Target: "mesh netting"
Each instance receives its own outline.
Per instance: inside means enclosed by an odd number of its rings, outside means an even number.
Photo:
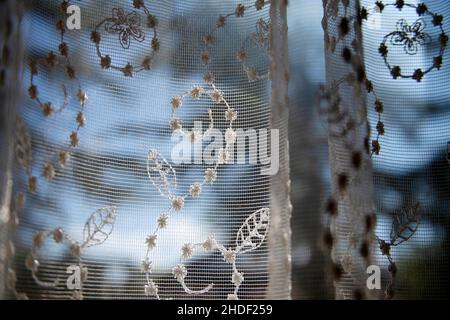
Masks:
[[[289,35],[286,39],[284,1],[131,1],[26,1],[1,1],[2,61],[0,72],[1,127],[0,190],[0,293],[2,297],[65,298],[285,299],[291,297],[352,299],[371,298],[448,298],[449,242],[449,141],[448,40],[449,0],[421,1],[356,0],[290,1],[288,9]],[[63,12],[72,3],[81,8],[81,30],[68,30]],[[368,266],[381,268],[380,289],[367,290]],[[79,267],[80,289],[67,286],[67,267]],[[292,210],[292,246],[290,226]]]
[[[321,100],[328,103],[319,106],[319,111],[328,122],[330,177],[320,172],[320,165],[314,171],[326,185],[329,180],[333,186],[330,198],[326,187],[314,186],[322,191],[322,207],[317,208],[317,201],[310,205],[300,204],[308,212],[326,212],[322,224],[312,224],[307,233],[325,227],[320,242],[326,254],[331,250],[331,261],[314,258],[319,249],[309,246],[310,270],[303,266],[309,274],[318,274],[317,269],[325,265],[323,278],[333,280],[336,297],[345,299],[370,297],[387,298],[440,298],[448,296],[448,288],[445,284],[448,261],[446,250],[448,239],[448,193],[448,139],[446,109],[449,100],[448,91],[444,89],[448,75],[447,26],[445,22],[450,8],[447,1],[324,1],[324,19],[327,85],[322,88]],[[367,290],[366,281],[367,277],[366,268],[371,265],[380,266],[382,275],[381,290]],[[321,140],[322,130],[310,125],[306,143]],[[313,297],[318,294],[305,280],[298,285],[307,291],[296,293],[300,296]],[[323,159],[325,152],[314,144],[310,157]],[[365,162],[369,157],[373,167],[373,174]],[[308,95],[300,93],[299,98],[309,101]],[[372,130],[367,135],[367,123]],[[294,217],[304,215],[294,211]],[[372,182],[374,189],[372,201]]]
[[[288,227],[288,204],[271,199],[271,176],[263,173],[270,155],[271,128],[282,128],[279,137],[281,148],[286,148],[286,118],[282,117],[275,123],[271,123],[271,87],[269,81],[269,4],[262,2],[259,11],[251,1],[239,9],[236,2],[170,1],[85,1],[80,4],[82,19],[81,30],[67,30],[60,1],[32,1],[23,15],[22,32],[26,52],[22,91],[23,97],[16,126],[21,159],[13,167],[16,194],[26,195],[25,209],[21,210],[15,238],[17,289],[32,298],[86,298],[186,298],[207,299],[234,298],[233,294],[243,299],[267,297],[270,277],[288,279],[281,267],[275,266],[269,276],[269,256],[273,261],[286,260],[286,238],[278,249],[276,239],[271,250],[266,239],[273,200],[277,203],[280,216],[272,229]],[[82,290],[68,290],[66,268],[72,265],[81,266]],[[274,281],[273,298],[289,297],[289,286],[279,287],[280,281]],[[85,220],[99,219],[88,232],[100,231],[86,241]],[[232,140],[231,122],[236,141],[221,142],[212,128]],[[32,161],[27,161],[27,135],[31,143]],[[283,155],[278,172],[287,170],[287,160]],[[101,245],[90,245],[95,236],[103,237]],[[112,232],[104,230],[105,221],[114,226]],[[196,139],[203,136],[203,147]],[[88,273],[84,280],[85,266]]]

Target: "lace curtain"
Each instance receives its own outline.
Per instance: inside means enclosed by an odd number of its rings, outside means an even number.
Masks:
[[[200,1],[85,1],[81,3],[56,0],[26,2],[19,26],[25,57],[17,57],[23,65],[23,73],[10,64],[7,69],[20,74],[22,86],[12,95],[21,101],[9,104],[16,115],[9,113],[7,123],[15,122],[4,144],[15,163],[9,163],[3,195],[9,202],[5,220],[9,233],[4,243],[7,294],[22,298],[102,298],[211,299],[288,298],[290,294],[289,267],[289,215],[286,87],[287,55],[271,48],[286,45],[286,4],[260,1],[244,4],[215,2],[207,5]],[[70,23],[76,24],[77,9],[81,14],[80,29],[70,30]],[[271,163],[271,144],[276,144],[279,157]],[[269,75],[278,81],[268,82]],[[276,188],[286,192],[275,193]]]
[[[445,80],[449,77],[447,41],[449,1],[302,0],[190,1],[116,0],[111,1],[9,0],[1,2],[2,63],[1,67],[0,190],[0,294],[2,298],[37,299],[302,299],[307,298],[374,299],[447,297],[449,206],[448,106],[450,97]],[[381,284],[371,291],[367,286],[368,268],[379,267]]]

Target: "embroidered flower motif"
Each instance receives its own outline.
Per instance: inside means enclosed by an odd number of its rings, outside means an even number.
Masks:
[[[144,6],[144,0],[133,0],[133,6],[138,9],[139,9]]]
[[[147,18],[147,26],[150,28],[155,28],[158,24],[158,20],[155,16],[150,14]]]
[[[201,185],[200,183],[196,183],[192,185],[191,184],[189,191],[189,195],[190,193],[191,197],[196,198],[200,196],[202,189]]]
[[[51,102],[48,102],[44,104],[43,103],[42,110],[45,117],[50,117],[55,111],[55,109],[53,107]]]
[[[34,273],[36,273],[40,265],[39,261],[38,260],[33,257],[35,256],[30,255],[26,258],[25,263],[25,265],[27,268],[28,269]]]
[[[211,252],[216,248],[217,244],[215,239],[211,236],[209,236],[207,240],[204,241],[202,245],[203,249],[207,252]]]
[[[194,249],[193,245],[189,243],[187,243],[183,245],[181,249],[181,256],[183,259],[187,259],[191,257],[193,253],[193,249]]]
[[[150,70],[152,66],[152,62],[151,57],[145,57],[141,65],[142,66],[144,70]]]
[[[401,67],[399,66],[394,66],[391,71],[391,74],[394,79],[396,79],[401,76]]]
[[[208,168],[205,172],[205,182],[210,183],[211,183],[215,181],[217,177],[217,173],[215,169],[212,168]]]
[[[199,86],[196,86],[192,88],[190,94],[193,99],[199,99],[204,92],[204,90],[203,88]]]
[[[171,102],[173,110],[175,110],[182,106],[182,97],[180,96],[174,96],[173,98],[172,96]]]
[[[62,56],[67,57],[69,53],[69,49],[66,43],[62,42],[64,43],[61,43],[58,47],[59,51]]]
[[[87,100],[88,100],[88,96],[87,96],[86,92],[80,89],[79,90],[77,94],[77,100],[79,101],[80,105],[82,105],[86,104]]]
[[[265,0],[256,0],[255,2],[255,6],[256,10],[260,10],[264,7],[265,3]]]
[[[167,227],[168,221],[168,216],[165,214],[161,214],[159,217],[157,223],[158,221],[158,228],[163,229]]]
[[[203,39],[204,42],[206,46],[211,46],[213,44],[214,40],[214,38],[212,34],[207,34]]]
[[[426,44],[428,44],[432,42],[431,38],[428,34],[424,32],[426,25],[425,21],[423,19],[419,19],[411,25],[404,19],[400,19],[397,23],[397,31],[393,32],[390,40],[391,44],[399,46],[403,46],[406,54],[413,55],[417,54],[419,46]]]
[[[152,235],[148,235],[145,241],[146,244],[149,250],[150,250],[157,246],[156,245],[157,235],[153,234]]]
[[[119,39],[121,46],[125,49],[129,49],[131,41],[132,38],[138,42],[142,42],[145,40],[145,36],[144,32],[140,29],[140,18],[137,12],[132,12],[128,14],[125,14],[124,10],[120,8],[114,8],[112,12],[112,18],[108,19],[107,23],[105,25],[105,29],[108,33],[115,34],[119,34]]]
[[[215,81],[215,77],[213,73],[209,72],[208,72],[204,74],[203,79],[207,84],[211,84]]]
[[[183,197],[177,196],[179,197],[174,197],[172,200],[172,208],[176,211],[180,211],[184,206],[184,201]]]
[[[77,147],[79,143],[78,133],[75,131],[73,131],[70,136],[70,142],[72,147]]]
[[[121,68],[121,70],[125,77],[133,77],[134,67],[129,62],[125,67]]]
[[[111,59],[109,55],[105,55],[107,56],[102,56],[101,59],[100,63],[103,70],[104,69],[109,69],[111,66]]]
[[[146,296],[156,296],[158,293],[158,286],[151,280],[150,280],[148,285],[145,285],[144,290]]]
[[[442,41],[442,37],[447,37],[442,26],[442,22],[443,16],[430,12],[425,4],[421,3],[416,6],[411,5],[408,7],[416,9],[416,13],[420,18],[410,25],[405,19],[398,20],[396,26],[396,30],[384,36],[383,40],[379,47],[378,51],[383,58],[386,66],[394,79],[403,78],[410,78],[420,83],[425,75],[435,69],[440,70],[442,63],[440,58],[445,50],[446,43]],[[389,49],[386,44],[389,39],[391,45],[396,46],[402,46],[405,53],[409,55],[414,55],[418,54],[420,46],[432,44],[433,40],[429,34],[424,31],[427,26],[426,17],[431,17],[431,27],[439,29],[441,33],[439,47],[439,56],[434,56],[431,66],[419,68],[415,68],[413,73],[408,74],[404,73],[407,68],[391,63],[388,59]],[[397,8],[401,9],[405,5],[404,1],[397,1]],[[373,153],[379,152],[377,144],[373,145]]]
[[[184,281],[187,275],[187,271],[184,265],[183,264],[179,264],[172,269],[172,273],[174,276],[178,281]]]
[[[233,109],[232,108],[225,111],[225,118],[226,120],[232,122],[230,121],[235,121],[237,118],[237,112]]]
[[[46,163],[44,166],[43,175],[49,182],[53,180],[56,174],[54,166],[50,163]]]
[[[37,188],[37,178],[33,176],[30,176],[28,180],[28,187],[29,191],[33,193],[34,192],[36,192]]]
[[[151,46],[154,51],[159,51],[160,47],[160,43],[158,38],[155,37],[152,39]]]
[[[182,128],[182,126],[181,121],[173,117],[172,119],[171,117],[170,124],[169,122],[170,128],[174,131],[181,130]]]
[[[238,4],[235,10],[235,13],[236,17],[243,17],[245,12],[245,8],[246,9],[244,5],[240,4]]]
[[[232,275],[232,283],[236,286],[240,286],[240,285],[244,280],[243,274],[236,271],[234,271]]]
[[[56,243],[61,243],[63,240],[64,236],[64,232],[62,228],[58,228],[53,231],[53,238]]]
[[[419,68],[420,69],[416,69],[413,74],[412,78],[418,82],[421,82],[424,76],[424,72]]]
[[[223,92],[221,90],[215,89],[210,93],[210,96],[213,102],[217,104],[219,104],[223,99]]]
[[[91,34],[91,41],[96,44],[99,44],[101,40],[101,36],[99,32],[96,31],[92,31]]]
[[[224,260],[229,263],[232,264],[235,262],[236,256],[236,252],[233,250],[229,249],[223,252],[223,254]]]
[[[210,61],[210,55],[208,51],[204,51],[201,56],[201,59],[202,61],[205,65],[209,63]]]
[[[242,47],[241,51],[240,49],[236,55],[237,60],[238,58],[238,61],[242,62],[247,58],[247,54],[245,50]]]
[[[36,86],[35,85],[31,85],[28,90],[29,97],[34,100],[35,99],[37,98],[38,94],[38,90]]]
[[[37,231],[33,236],[33,246],[37,248],[41,248],[44,243],[45,239],[45,233],[42,231]]]
[[[61,151],[58,155],[58,162],[61,167],[64,167],[70,159],[70,153],[69,153],[65,151]]]
[[[151,273],[152,271],[152,263],[147,257],[146,259],[142,261],[141,265],[141,269],[142,273]]]
[[[76,121],[79,127],[84,127],[85,123],[86,123],[86,119],[83,113],[82,112],[78,112],[76,119]]]
[[[226,21],[226,17],[225,17],[221,15],[220,15],[217,21],[216,20],[216,24],[217,28],[221,28],[225,26]]]

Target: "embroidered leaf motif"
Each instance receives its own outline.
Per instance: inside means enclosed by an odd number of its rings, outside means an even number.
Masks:
[[[418,227],[419,223],[418,209],[420,204],[418,202],[415,206],[403,209],[399,212],[395,214],[392,223],[390,236],[391,238],[391,245],[398,245],[412,237],[416,231]]]
[[[270,208],[262,208],[249,216],[245,221],[238,231],[237,234],[235,244],[236,242],[236,254],[240,253],[241,254],[252,251],[260,247],[263,243],[267,235],[269,229],[270,215]]]
[[[100,245],[106,241],[110,235],[112,233],[116,217],[115,212],[115,207],[104,207],[106,208],[97,209],[89,218],[85,224],[83,231],[83,241],[82,248]]]
[[[172,198],[176,190],[177,183],[176,176],[176,172],[164,157],[156,150],[150,150],[148,153],[147,166],[147,170],[148,176],[151,181],[163,197]]]

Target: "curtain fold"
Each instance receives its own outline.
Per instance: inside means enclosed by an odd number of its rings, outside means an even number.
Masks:
[[[370,129],[367,116],[366,74],[363,51],[362,26],[359,17],[361,6],[358,0],[343,1],[337,0],[325,0],[323,24],[325,40],[326,55],[325,59],[327,80],[325,95],[329,102],[328,118],[329,132],[329,158],[331,170],[332,192],[328,205],[332,210],[330,227],[325,232],[325,243],[331,251],[332,268],[340,270],[343,263],[352,265],[351,272],[335,278],[336,297],[341,299],[366,296],[366,268],[370,265],[373,240],[373,227],[367,228],[367,223],[375,214],[373,195],[373,186],[370,141]]]
[[[1,106],[0,125],[1,130],[0,141],[0,263],[0,299],[20,297],[15,287],[17,278],[14,265],[15,253],[15,247],[14,243],[16,227],[19,219],[17,206],[15,202],[16,196],[15,192],[13,167],[15,146],[15,117],[17,107],[21,101],[20,94],[21,77],[23,60],[23,48],[21,40],[20,24],[23,9],[21,1],[8,1],[0,2],[0,31],[2,36],[0,43],[2,50],[2,60],[0,66],[0,102]]]
[[[287,2],[283,0],[273,0],[271,4],[270,12],[271,26],[270,38],[271,74],[271,127],[279,131],[279,172],[271,178],[271,195],[272,225],[269,235],[269,245],[271,249],[271,254],[269,258],[269,273],[270,277],[267,298],[272,299],[287,299],[291,297],[291,236],[290,221],[292,210],[290,199],[289,145],[288,136],[289,103],[288,92],[289,71],[288,66],[287,11]]]

